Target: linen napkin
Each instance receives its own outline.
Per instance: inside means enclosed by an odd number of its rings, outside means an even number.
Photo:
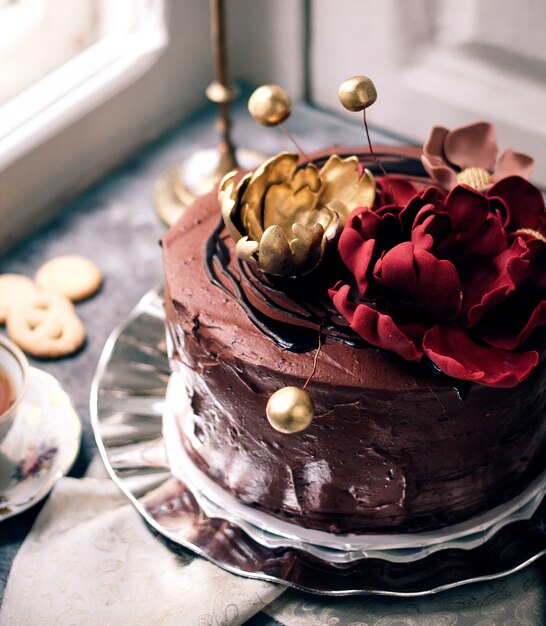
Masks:
[[[155,625],[236,626],[243,623],[284,591],[284,587],[233,575],[188,552],[186,556],[175,555],[152,534],[135,510],[109,478],[85,478],[81,479],[61,478],[15,558],[9,578],[0,615],[0,624],[14,626],[37,626],[41,625],[78,626],[115,624],[147,626]]]
[[[546,564],[543,559],[539,564],[533,565],[511,576],[492,581],[469,585],[425,597],[407,598],[364,596],[329,598],[292,591],[287,591],[261,610],[285,626],[546,626]]]

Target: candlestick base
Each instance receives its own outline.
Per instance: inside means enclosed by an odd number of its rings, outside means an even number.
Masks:
[[[212,191],[214,187],[231,168],[224,155],[216,148],[198,150],[190,157],[181,163],[168,169],[157,181],[154,190],[154,203],[156,212],[162,221],[169,227],[176,222],[186,209],[197,197]],[[241,170],[254,169],[265,160],[266,156],[252,150],[240,148],[236,150],[236,159]]]

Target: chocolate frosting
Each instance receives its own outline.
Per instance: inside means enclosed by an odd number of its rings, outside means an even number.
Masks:
[[[286,286],[258,274],[236,260],[233,243],[219,224],[219,208],[215,192],[199,199],[163,239],[167,325],[173,341],[172,364],[184,374],[197,417],[191,437],[181,434],[194,463],[246,504],[307,527],[336,532],[398,532],[431,529],[463,520],[503,502],[520,492],[544,467],[546,390],[543,361],[526,381],[514,389],[497,389],[471,384],[457,390],[451,381],[436,375],[426,364],[412,365],[392,355],[367,346],[331,315],[327,302],[316,298],[319,289],[330,286],[328,275],[305,276],[287,295]],[[272,429],[265,418],[266,401],[273,392],[286,385],[302,386],[310,374],[319,331],[325,339],[309,389],[315,403],[316,416],[311,426],[300,434],[284,435]],[[424,173],[417,168],[420,150],[376,148],[389,170],[407,171],[419,181]],[[369,161],[368,151],[338,148],[313,155],[319,162],[333,152],[343,155],[354,153]]]

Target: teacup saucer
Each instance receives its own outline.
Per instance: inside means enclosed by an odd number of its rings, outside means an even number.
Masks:
[[[31,507],[47,495],[57,480],[68,472],[75,460],[79,450],[81,433],[81,423],[68,396],[54,377],[36,368],[30,368],[28,391],[18,410],[14,423],[0,447],[0,522]]]

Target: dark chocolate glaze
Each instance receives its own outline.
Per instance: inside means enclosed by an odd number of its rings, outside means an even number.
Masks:
[[[220,221],[206,242],[204,260],[207,276],[211,283],[221,289],[225,294],[230,296],[239,304],[253,324],[261,331],[268,336],[281,348],[299,352],[306,352],[316,345],[316,333],[311,332],[309,328],[301,328],[289,323],[282,322],[262,312],[252,305],[240,283],[240,276],[245,272],[241,263],[237,262],[235,271],[231,271],[232,256],[225,240],[225,230],[222,217]],[[284,312],[289,315],[289,311],[283,311],[270,300],[266,304],[270,311]],[[227,284],[225,286],[222,277]]]
[[[348,333],[337,320],[326,333],[314,378],[308,387],[316,405],[316,418],[305,432],[288,436],[272,430],[264,416],[268,396],[284,385],[302,386],[311,371],[313,352],[290,351],[271,338],[272,323],[283,324],[276,333],[283,338],[286,325],[293,326],[292,350],[308,341],[313,349],[317,344],[320,314],[304,296],[327,277],[308,277],[300,286],[301,302],[285,294],[275,281],[260,277],[236,261],[231,240],[220,230],[209,240],[218,223],[219,209],[215,192],[198,200],[163,239],[167,325],[173,340],[172,366],[183,372],[197,416],[191,437],[182,439],[195,463],[240,500],[276,516],[308,527],[336,532],[400,532],[430,529],[461,521],[510,499],[544,468],[546,387],[544,359],[528,379],[514,389],[496,389],[467,384],[464,402],[449,380],[437,376],[425,365],[410,364],[381,351],[335,340],[329,333]],[[205,241],[217,247],[211,267],[203,261]],[[395,149],[403,156],[417,156],[417,150]],[[325,159],[331,151],[316,156]],[[251,321],[249,311],[259,320]]]

